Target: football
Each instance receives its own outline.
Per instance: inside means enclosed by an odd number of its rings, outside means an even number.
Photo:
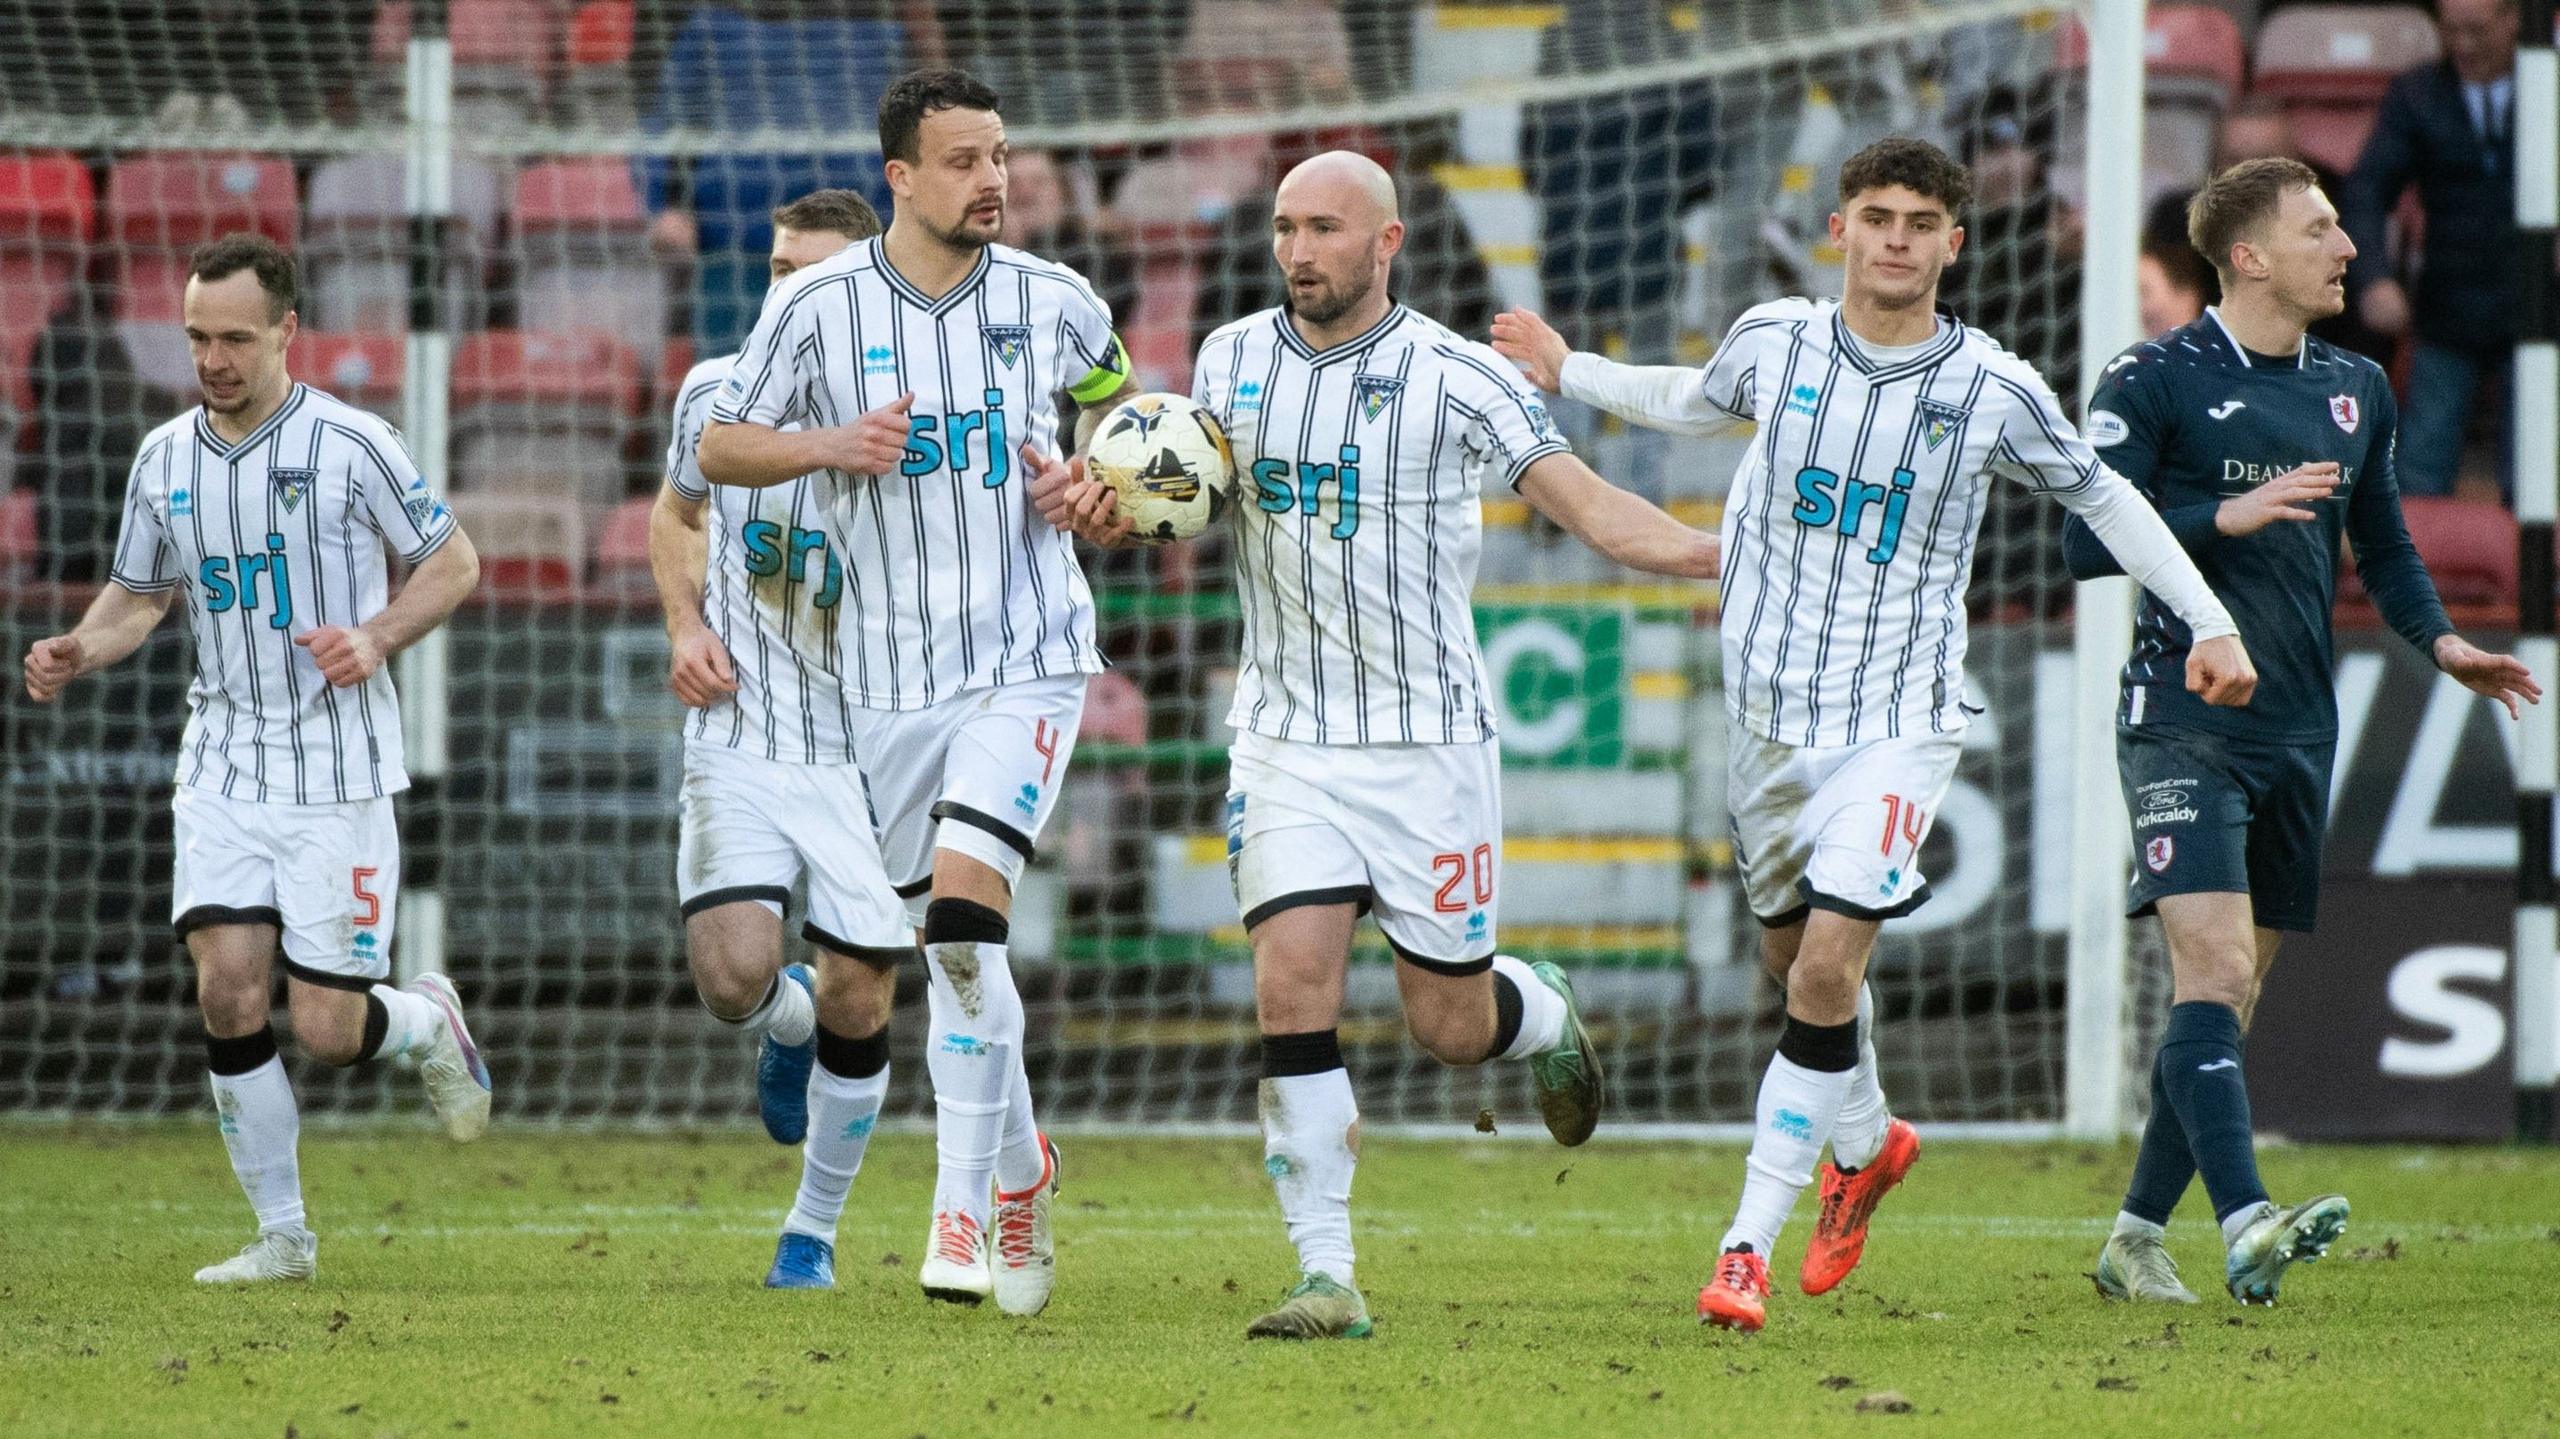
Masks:
[[[1114,408],[1100,425],[1086,458],[1087,474],[1114,487],[1120,509],[1133,523],[1133,538],[1145,544],[1163,544],[1201,534],[1213,515],[1213,496],[1231,487],[1233,466],[1231,448],[1216,418],[1190,398],[1168,392],[1137,395]]]

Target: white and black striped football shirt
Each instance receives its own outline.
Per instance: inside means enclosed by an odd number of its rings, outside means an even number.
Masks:
[[[1220,328],[1204,342],[1195,367],[1194,397],[1217,416],[1231,440],[1238,470],[1236,571],[1242,600],[1244,639],[1231,725],[1274,738],[1329,744],[1458,743],[1489,739],[1496,729],[1470,603],[1481,544],[1481,488],[1488,475],[1514,485],[1533,460],[1566,450],[1540,398],[1498,353],[1398,304],[1368,333],[1319,352],[1307,346],[1282,309],[1267,310]]]
[[[711,485],[698,467],[698,443],[712,403],[731,373],[734,356],[699,362],[685,377],[673,414],[666,472],[669,485],[681,496],[706,503],[705,621],[730,655],[738,691],[690,714],[684,728],[689,742],[745,750],[787,764],[852,764],[846,696],[837,671],[846,577],[808,477],[763,489]]]
[[[1984,334],[1943,315],[1928,342],[1883,352],[1851,335],[1835,301],[1792,298],[1755,306],[1736,321],[1704,371],[1707,402],[1760,428],[1728,496],[1723,525],[1722,636],[1728,701],[1735,720],[1768,740],[1806,747],[1836,746],[1924,731],[1949,732],[1964,727],[1965,593],[1990,479],[2004,477],[2082,511],[2098,501],[2101,482],[2124,483],[2101,467],[2034,369]]]
[[[1020,446],[1058,453],[1058,392],[1094,399],[1117,389],[1128,368],[1107,308],[1073,270],[999,244],[986,247],[973,273],[938,299],[928,298],[895,272],[876,237],[795,272],[772,295],[710,414],[718,422],[836,427],[912,391],[909,441],[899,472],[872,477],[825,470],[807,478],[824,526],[844,565],[839,673],[851,703],[876,709],[918,709],[970,689],[1104,668],[1094,640],[1094,606],[1068,536],[1047,525],[1029,503]]]
[[[351,690],[332,687],[294,637],[323,626],[354,626],[387,605],[386,542],[413,565],[435,552],[456,532],[454,516],[417,470],[397,434],[379,418],[298,383],[272,417],[236,445],[218,438],[201,406],[149,433],[132,468],[111,578],[131,591],[153,593],[182,585],[197,658],[176,780],[232,798],[274,803],[332,803],[389,795],[407,787],[398,703],[388,665]]]

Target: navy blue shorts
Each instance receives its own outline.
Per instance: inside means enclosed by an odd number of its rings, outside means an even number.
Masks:
[[[2135,916],[2150,914],[2164,895],[2236,892],[2249,894],[2257,928],[2309,933],[2316,922],[2334,743],[2271,744],[2226,737],[2190,727],[2153,723],[2117,727],[2119,771],[2132,828],[2135,865],[2127,912]]]

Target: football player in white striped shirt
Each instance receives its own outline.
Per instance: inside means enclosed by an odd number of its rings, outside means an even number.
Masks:
[[[2152,508],[2126,480],[2101,466],[2031,367],[1936,308],[1937,279],[1961,247],[1967,173],[1932,145],[1899,137],[1872,144],[1843,164],[1831,237],[1847,258],[1842,301],[1780,300],[1745,312],[1705,368],[1630,367],[1574,352],[1538,317],[1518,310],[1497,319],[1495,347],[1524,362],[1540,385],[1656,428],[1701,435],[1742,420],[1761,427],[1727,497],[1721,631],[1730,720],[1728,795],[1748,899],[1763,928],[1764,964],[1787,987],[1787,1025],[1762,1084],[1740,1208],[1698,1307],[1704,1322],[1751,1332],[1764,1324],[1771,1246],[1828,1141],[1819,1215],[1799,1279],[1808,1294],[1834,1288],[1860,1260],[1871,1210],[1917,1158],[1916,1131],[1889,1114],[1876,1072],[1865,967],[1880,924],[1926,901],[1916,856],[1955,771],[1964,727],[1965,586],[1987,487],[1997,477],[2049,495],[2086,520],[2117,558],[2196,632],[2186,684],[2214,704],[2244,704],[2256,679],[2230,618]]]
[[[850,740],[836,644],[845,586],[842,560],[830,543],[807,477],[767,489],[710,486],[695,463],[697,438],[735,357],[707,359],[687,373],[674,413],[665,482],[651,515],[651,561],[669,632],[671,689],[689,707],[677,885],[696,988],[714,1017],[759,1039],[757,1082],[761,1119],[777,1143],[806,1143],[800,1186],[764,1283],[773,1288],[832,1288],[835,1229],[889,1085],[887,1031],[898,963],[913,954],[912,934],[883,867],[867,789]],[[880,232],[878,217],[858,193],[823,189],[775,209],[770,271],[776,281]],[[793,883],[805,875],[809,894],[803,933],[817,956],[816,970],[782,963],[782,914]]]
[[[1500,482],[1606,557],[1654,574],[1713,578],[1718,542],[1593,474],[1560,440],[1542,402],[1502,357],[1393,301],[1386,280],[1403,235],[1391,178],[1366,156],[1334,151],[1293,169],[1274,198],[1274,253],[1288,281],[1289,302],[1213,331],[1196,360],[1194,394],[1224,425],[1239,467],[1235,562],[1245,618],[1228,807],[1230,867],[1255,956],[1266,1155],[1302,1273],[1278,1309],[1251,1322],[1248,1337],[1360,1337],[1371,1323],[1354,1281],[1349,1195],[1356,1156],[1357,1107],[1335,1032],[1358,914],[1372,910],[1394,954],[1408,1024],[1417,1041],[1446,1064],[1529,1061],[1549,1130],[1568,1146],[1586,1140],[1599,1118],[1601,1079],[1562,970],[1495,953],[1501,829],[1498,747],[1470,603],[1481,539],[1480,490]],[[1124,537],[1106,488],[1086,482],[1047,496],[1049,513],[1105,543]]]
[[[183,592],[197,659],[175,790],[174,927],[195,962],[218,1125],[260,1231],[239,1256],[196,1273],[205,1284],[311,1278],[317,1262],[298,1175],[298,1109],[269,1024],[272,961],[281,939],[294,1037],[310,1057],[338,1067],[410,1054],[421,1059],[428,1096],[454,1139],[475,1139],[487,1125],[491,1084],[448,979],[439,973],[387,986],[400,863],[391,796],[405,787],[398,702],[385,661],[443,622],[477,582],[476,551],[387,424],[287,376],[298,289],[293,257],[263,237],[233,234],[194,253],[182,313],[204,403],[147,435],[132,470],[111,577],[72,632],[37,641],[24,660],[27,690],[37,702],[133,653]],[[386,543],[414,568],[397,596],[386,599]]]
[[[1006,143],[994,93],[960,71],[921,71],[893,83],[880,104],[880,139],[896,212],[887,233],[799,271],[771,293],[698,446],[702,471],[716,484],[766,488],[807,477],[827,541],[842,558],[846,621],[837,628],[849,735],[877,806],[884,859],[926,948],[940,1164],[921,1286],[934,1298],[1037,1313],[1055,1281],[1049,1221],[1057,1154],[1037,1129],[1022,1055],[1025,1015],[1007,960],[1011,894],[1065,779],[1089,675],[1100,670],[1091,596],[1067,538],[1039,521],[1024,499],[1030,481],[1054,466],[1061,391],[1096,415],[1128,387],[1128,362],[1105,306],[1072,270],[996,243],[1004,220]]]

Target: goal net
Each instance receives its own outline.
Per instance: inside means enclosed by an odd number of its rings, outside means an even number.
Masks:
[[[734,348],[761,295],[770,206],[820,183],[861,187],[886,211],[870,108],[897,72],[932,61],[967,66],[1000,89],[1015,149],[1008,240],[1077,265],[1109,301],[1149,388],[1188,389],[1191,349],[1208,328],[1279,298],[1266,235],[1274,177],[1317,149],[1360,148],[1397,175],[1409,228],[1398,296],[1471,336],[1504,304],[1537,306],[1580,344],[1644,363],[1698,363],[1741,309],[1776,294],[1836,294],[1840,261],[1824,230],[1839,162],[1888,132],[1931,137],[1974,165],[1983,195],[1947,301],[2077,396],[2077,212],[2088,183],[2131,183],[2089,159],[2061,19],[2029,3],[1761,0],[1698,7],[1253,0],[936,3],[449,0],[451,183],[433,305],[453,358],[438,404],[407,396],[413,121],[409,6],[344,3],[66,5],[0,0],[0,465],[9,651],[67,625],[101,580],[126,468],[142,432],[195,400],[176,308],[189,246],[246,227],[294,243],[306,268],[295,375],[411,427],[485,556],[484,586],[452,621],[441,692],[404,670],[411,700],[444,716],[448,764],[402,804],[408,889],[441,897],[441,935],[404,921],[397,960],[451,971],[495,1065],[502,1118],[734,1122],[751,1113],[751,1053],[693,1000],[674,901],[679,734],[644,544],[673,387],[691,359]],[[1622,573],[1491,493],[1476,613],[1499,693],[1505,763],[1504,948],[1574,973],[1613,1084],[1616,1122],[1667,1127],[1745,1121],[1781,1013],[1732,871],[1714,590]],[[1018,896],[1013,955],[1030,1010],[1029,1060],[1050,1122],[1158,1126],[1249,1122],[1257,1063],[1249,959],[1226,876],[1221,815],[1238,608],[1216,539],[1164,551],[1088,557],[1114,671],[1096,680],[1063,808]],[[1924,858],[1937,898],[1885,932],[1874,963],[1886,1084],[1899,1111],[1930,1121],[2050,1122],[2062,1104],[2070,602],[2049,505],[1996,493],[1973,561],[1971,699],[1983,711]],[[0,802],[0,1108],[32,1112],[185,1111],[205,1101],[189,970],[170,940],[170,783],[192,652],[175,620],[128,663],[39,708],[10,686]],[[1518,1068],[1442,1069],[1403,1036],[1384,945],[1363,926],[1343,1035],[1371,1123],[1536,1127]],[[1600,472],[1712,527],[1747,436],[1700,443],[1635,432],[1564,404],[1558,418]],[[408,1107],[405,1081],[300,1067],[307,1107],[356,1115]],[[921,1050],[920,975],[905,977],[893,1052]],[[921,1065],[907,1064],[892,1113],[932,1112]]]

